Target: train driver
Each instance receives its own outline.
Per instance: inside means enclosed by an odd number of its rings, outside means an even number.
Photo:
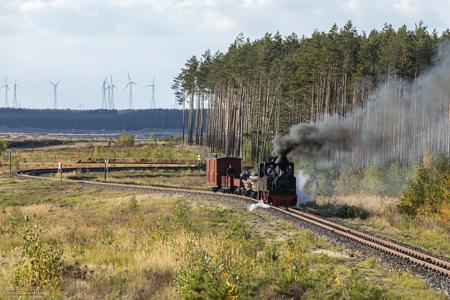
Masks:
[[[235,172],[232,166],[230,165],[229,165],[226,171],[226,175],[229,177],[233,177],[235,176]]]

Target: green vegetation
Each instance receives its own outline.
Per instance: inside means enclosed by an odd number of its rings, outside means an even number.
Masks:
[[[215,152],[230,155],[242,155],[246,161],[259,161],[270,153],[271,141],[276,134],[285,132],[294,124],[301,122],[308,123],[323,119],[327,115],[343,115],[367,103],[368,95],[387,80],[395,82],[400,90],[402,80],[413,80],[428,70],[438,60],[437,53],[440,46],[450,39],[450,30],[439,33],[429,30],[421,21],[410,29],[406,25],[395,28],[387,23],[381,30],[374,29],[369,32],[359,32],[349,20],[343,27],[333,26],[327,31],[315,31],[309,36],[299,36],[295,33],[285,36],[268,33],[254,41],[239,34],[224,53],[207,50],[199,57],[195,55],[188,58],[173,82],[173,90],[180,103],[189,102],[189,111],[201,110],[207,99],[209,106],[207,120],[208,136],[207,143]],[[192,112],[187,118],[188,143],[202,144],[197,137],[202,130],[202,124]]]
[[[134,146],[134,137],[133,135],[125,134],[121,134],[118,139],[117,143],[115,143],[119,146],[125,146],[130,147]]]
[[[414,217],[418,215],[430,216],[437,215],[442,215],[442,220],[446,220],[446,223],[450,222],[450,156],[446,155],[437,155],[432,158],[430,162],[423,161],[419,166],[414,176],[409,182],[400,200],[399,207],[401,212],[410,216]]]
[[[5,140],[1,138],[0,139],[0,154],[1,154],[5,151],[8,146],[8,142]]]
[[[318,299],[408,299],[416,297],[426,299],[445,299],[442,295],[427,289],[423,281],[406,274],[391,273],[371,260],[349,257],[306,230],[299,229],[262,211],[251,212],[233,209],[232,203],[226,202],[219,204],[203,198],[189,199],[185,196],[149,195],[127,195],[123,193],[83,189],[71,183],[56,191],[52,183],[24,181],[5,177],[0,183],[0,240],[0,299],[14,299],[19,292],[26,300],[34,297],[76,299],[126,298],[131,299],[217,298],[240,299],[288,299],[295,298]],[[17,195],[17,201],[12,204],[5,195]],[[40,197],[46,201],[35,201]]]
[[[15,268],[12,283],[14,287],[23,290],[34,292],[38,292],[42,290],[54,290],[59,287],[65,265],[62,257],[63,251],[60,245],[55,242],[51,243],[43,241],[41,231],[35,224],[31,224],[28,218],[22,215],[19,210],[14,210],[11,219],[13,225],[13,232],[17,232],[21,236],[23,241],[21,250],[22,254],[21,259]],[[17,224],[22,225],[17,229]]]
[[[311,194],[315,194],[321,196],[328,196],[337,195],[342,196],[359,194],[388,197],[393,197],[400,196],[413,172],[415,171],[416,167],[406,168],[402,168],[397,164],[394,163],[387,167],[379,167],[371,165],[364,169],[356,169],[349,166],[344,166],[339,169],[329,167],[318,170],[315,169],[315,162],[304,162],[297,167],[303,170],[308,174],[313,174],[306,184],[305,191]]]
[[[344,222],[361,228],[429,251],[438,255],[450,257],[450,201],[449,197],[450,175],[450,157],[446,155],[425,155],[423,161],[417,165],[406,169],[394,164],[387,168],[376,167],[372,166],[364,170],[356,170],[346,167],[338,173],[330,169],[321,170],[314,178],[307,183],[306,189],[310,194],[315,192],[317,196],[316,203],[308,204],[308,207],[338,218],[345,219]],[[305,165],[305,169],[314,172],[312,168]]]
[[[147,171],[119,171],[109,172],[107,175],[107,182],[128,184],[149,185],[163,187],[176,187],[190,189],[208,189],[205,178],[205,170],[190,170],[176,171],[154,170],[149,170]],[[63,174],[67,179],[84,180],[104,181],[104,174],[100,172],[81,173],[77,170],[76,172]],[[60,176],[56,174],[51,174],[48,176]]]
[[[427,288],[423,282],[406,274],[391,273],[370,260],[348,257],[316,236],[264,213],[235,210],[232,203],[215,204],[207,199],[188,199],[184,196],[150,195],[130,195],[126,193],[86,189],[79,185],[67,182],[62,186],[57,182],[27,181],[12,177],[0,177],[0,298],[14,298],[15,293],[31,293],[29,297],[88,299],[111,298],[145,299],[202,298],[252,298],[263,299],[284,298],[375,299],[444,298]],[[347,223],[380,233],[429,250],[434,253],[450,256],[450,233],[435,221],[418,216],[413,220],[406,220],[395,208],[398,201],[392,200],[380,209],[380,203],[392,198],[375,198],[373,206],[357,197],[340,202],[319,196],[324,200],[323,206]],[[69,162],[76,158],[99,159],[115,150],[118,156],[134,160],[151,157],[194,158],[199,150],[173,143],[151,141],[133,146],[107,147],[98,143],[68,147],[63,153],[51,148],[32,151],[21,150],[15,157],[21,164],[42,163],[54,155],[64,156]],[[186,187],[205,186],[203,171],[134,171],[112,172],[108,173],[108,181],[127,183]],[[395,182],[403,171],[393,166],[388,177],[383,179],[383,170],[372,169],[351,178],[358,182],[358,187],[368,192],[390,194],[386,190],[376,189],[381,180]],[[339,181],[329,184],[338,175],[330,168],[319,176],[318,190],[325,195],[342,185]],[[64,175],[70,178],[103,181],[103,174],[74,172]],[[423,166],[436,166],[434,162]]]
[[[413,219],[406,217],[397,210],[397,199],[390,204],[386,204],[390,200],[383,198],[375,198],[368,198],[373,202],[372,206],[378,206],[377,212],[369,210],[369,217],[363,220],[359,218],[347,219],[341,219],[345,223],[379,235],[385,236],[404,243],[410,245],[426,250],[431,253],[450,258],[450,229],[448,225],[448,220],[436,219],[436,217],[424,216],[418,216]],[[351,197],[341,197],[341,203],[352,203]],[[362,202],[367,205],[368,200],[365,196],[360,196],[357,202]]]
[[[56,167],[56,162],[61,160],[66,167],[86,166],[80,162],[92,163],[93,165],[102,166],[105,159],[109,159],[112,166],[115,161],[122,163],[132,163],[130,164],[150,162],[163,163],[168,162],[193,163],[198,155],[199,151],[197,147],[181,145],[172,139],[166,141],[136,142],[134,146],[120,146],[103,142],[79,142],[72,145],[67,145],[45,148],[16,150],[13,155],[13,171],[19,168],[27,168]],[[0,172],[6,173],[10,171],[6,167],[9,157],[4,153],[0,157]]]

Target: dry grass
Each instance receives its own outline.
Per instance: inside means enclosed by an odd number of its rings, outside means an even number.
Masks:
[[[195,281],[183,286],[192,290],[200,281],[195,278],[206,278],[218,280],[222,287],[230,287],[229,292],[235,291],[244,298],[273,299],[293,298],[281,293],[279,278],[303,280],[311,280],[315,287],[309,290],[310,295],[320,298],[336,289],[349,289],[348,294],[358,288],[366,294],[367,288],[358,284],[364,282],[375,289],[386,291],[385,298],[408,299],[420,294],[423,299],[442,299],[441,295],[427,289],[419,279],[388,272],[379,265],[368,264],[365,259],[351,258],[344,255],[330,255],[326,253],[339,253],[343,250],[332,247],[316,236],[261,211],[230,210],[227,203],[216,204],[202,199],[187,199],[183,196],[168,196],[161,194],[131,195],[123,193],[80,189],[75,185],[69,185],[55,191],[57,184],[5,179],[0,181],[0,207],[0,240],[0,299],[14,299],[11,290],[11,281],[16,265],[20,263],[22,238],[20,231],[12,225],[13,205],[29,218],[29,224],[36,224],[41,230],[41,237],[45,242],[57,241],[63,248],[65,262],[67,266],[60,285],[51,295],[47,291],[44,298],[83,299],[164,299],[183,298],[187,294],[181,294],[183,285],[176,280],[183,271]],[[205,255],[209,257],[207,276],[197,264],[204,259]],[[309,266],[304,273],[295,273],[294,266]],[[328,285],[332,277],[339,285]],[[295,291],[295,285],[286,288]],[[355,269],[359,270],[356,275],[352,275]],[[37,201],[42,196],[46,201]]]
[[[75,167],[80,166],[77,161],[102,161],[106,159],[121,161],[138,162],[142,160],[170,160],[195,161],[198,154],[204,154],[205,151],[193,146],[188,146],[172,142],[161,141],[159,142],[154,141],[152,142],[139,142],[136,146],[128,147],[123,147],[109,146],[103,142],[78,142],[73,145],[67,145],[55,146],[32,149],[19,149],[14,152],[12,163],[13,172],[18,169],[55,167],[59,160],[63,162],[63,166],[68,167]],[[9,174],[9,155],[5,152],[0,154],[0,175],[5,174]],[[102,164],[88,164],[83,166],[102,166]]]
[[[107,173],[107,182],[127,184],[150,185],[164,187],[176,187],[188,189],[203,189],[205,190],[209,189],[205,179],[205,171],[201,170],[166,171],[162,170],[147,170],[145,171],[116,171]],[[83,173],[74,172],[62,174],[66,178],[71,179],[90,180],[104,182],[104,173],[99,172]],[[57,178],[60,174],[50,174],[49,176]]]
[[[399,213],[395,207],[398,202],[397,198],[382,197],[362,195],[356,195],[352,196],[318,197],[317,204],[325,204],[329,203],[339,205],[353,205],[362,208],[370,213],[366,220],[362,220],[357,218],[342,220],[344,222],[381,235],[387,236],[391,238],[426,250],[432,253],[450,258],[450,229],[445,223],[430,217],[419,216],[415,219],[409,219]]]
[[[346,204],[360,207],[372,214],[377,215],[381,214],[389,207],[396,204],[399,200],[397,198],[389,197],[384,197],[369,195],[360,194],[360,195],[343,196],[339,196],[325,197],[320,196],[315,200],[319,204],[324,204],[329,203],[337,205],[341,205]]]

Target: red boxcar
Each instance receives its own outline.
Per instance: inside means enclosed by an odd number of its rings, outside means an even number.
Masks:
[[[226,176],[227,168],[231,165],[233,169],[236,176],[239,176],[241,172],[241,159],[232,157],[222,157],[220,158],[206,159],[206,164],[207,182],[210,186],[219,188],[222,187],[222,181],[221,176]],[[229,182],[228,185],[233,185],[233,182]]]

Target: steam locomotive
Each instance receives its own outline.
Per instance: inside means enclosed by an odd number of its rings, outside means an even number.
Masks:
[[[266,161],[258,164],[257,171],[254,175],[248,169],[241,173],[241,158],[225,157],[206,160],[207,183],[211,186],[213,191],[227,193],[233,193],[262,200],[265,203],[275,206],[291,206],[296,205],[297,200],[296,189],[296,180],[294,174],[294,164],[288,160],[286,156],[282,155],[271,157]]]

